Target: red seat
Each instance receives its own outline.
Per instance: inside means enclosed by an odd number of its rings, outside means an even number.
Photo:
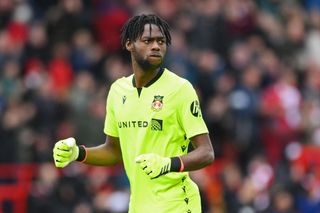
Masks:
[[[0,164],[0,213],[3,213],[3,206],[2,206],[5,201],[8,201],[12,203],[12,213],[23,213],[27,211],[27,200],[28,194],[30,189],[36,166],[32,164]]]

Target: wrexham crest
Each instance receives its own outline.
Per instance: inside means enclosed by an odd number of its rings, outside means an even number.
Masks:
[[[151,106],[151,108],[152,110],[157,111],[161,110],[163,106],[163,97],[165,96],[156,95],[155,97],[154,95],[154,99]]]

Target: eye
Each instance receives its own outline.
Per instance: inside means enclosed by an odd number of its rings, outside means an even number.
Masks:
[[[151,42],[149,41],[151,40],[147,39],[143,41],[145,44],[149,44]]]
[[[163,40],[158,40],[158,44],[162,45],[163,44],[166,42]]]

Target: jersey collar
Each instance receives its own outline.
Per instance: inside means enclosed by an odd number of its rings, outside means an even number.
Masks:
[[[150,86],[158,80],[162,75],[164,71],[164,68],[160,68],[160,69],[156,76],[147,83],[144,87],[148,87]],[[135,78],[133,75],[132,82],[133,86],[136,87]]]

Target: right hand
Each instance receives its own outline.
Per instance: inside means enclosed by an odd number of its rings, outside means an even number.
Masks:
[[[74,138],[71,138],[73,137],[58,141],[55,145],[53,149],[53,155],[55,166],[59,168],[63,168],[73,161],[75,161],[78,157],[79,153],[79,149]]]

